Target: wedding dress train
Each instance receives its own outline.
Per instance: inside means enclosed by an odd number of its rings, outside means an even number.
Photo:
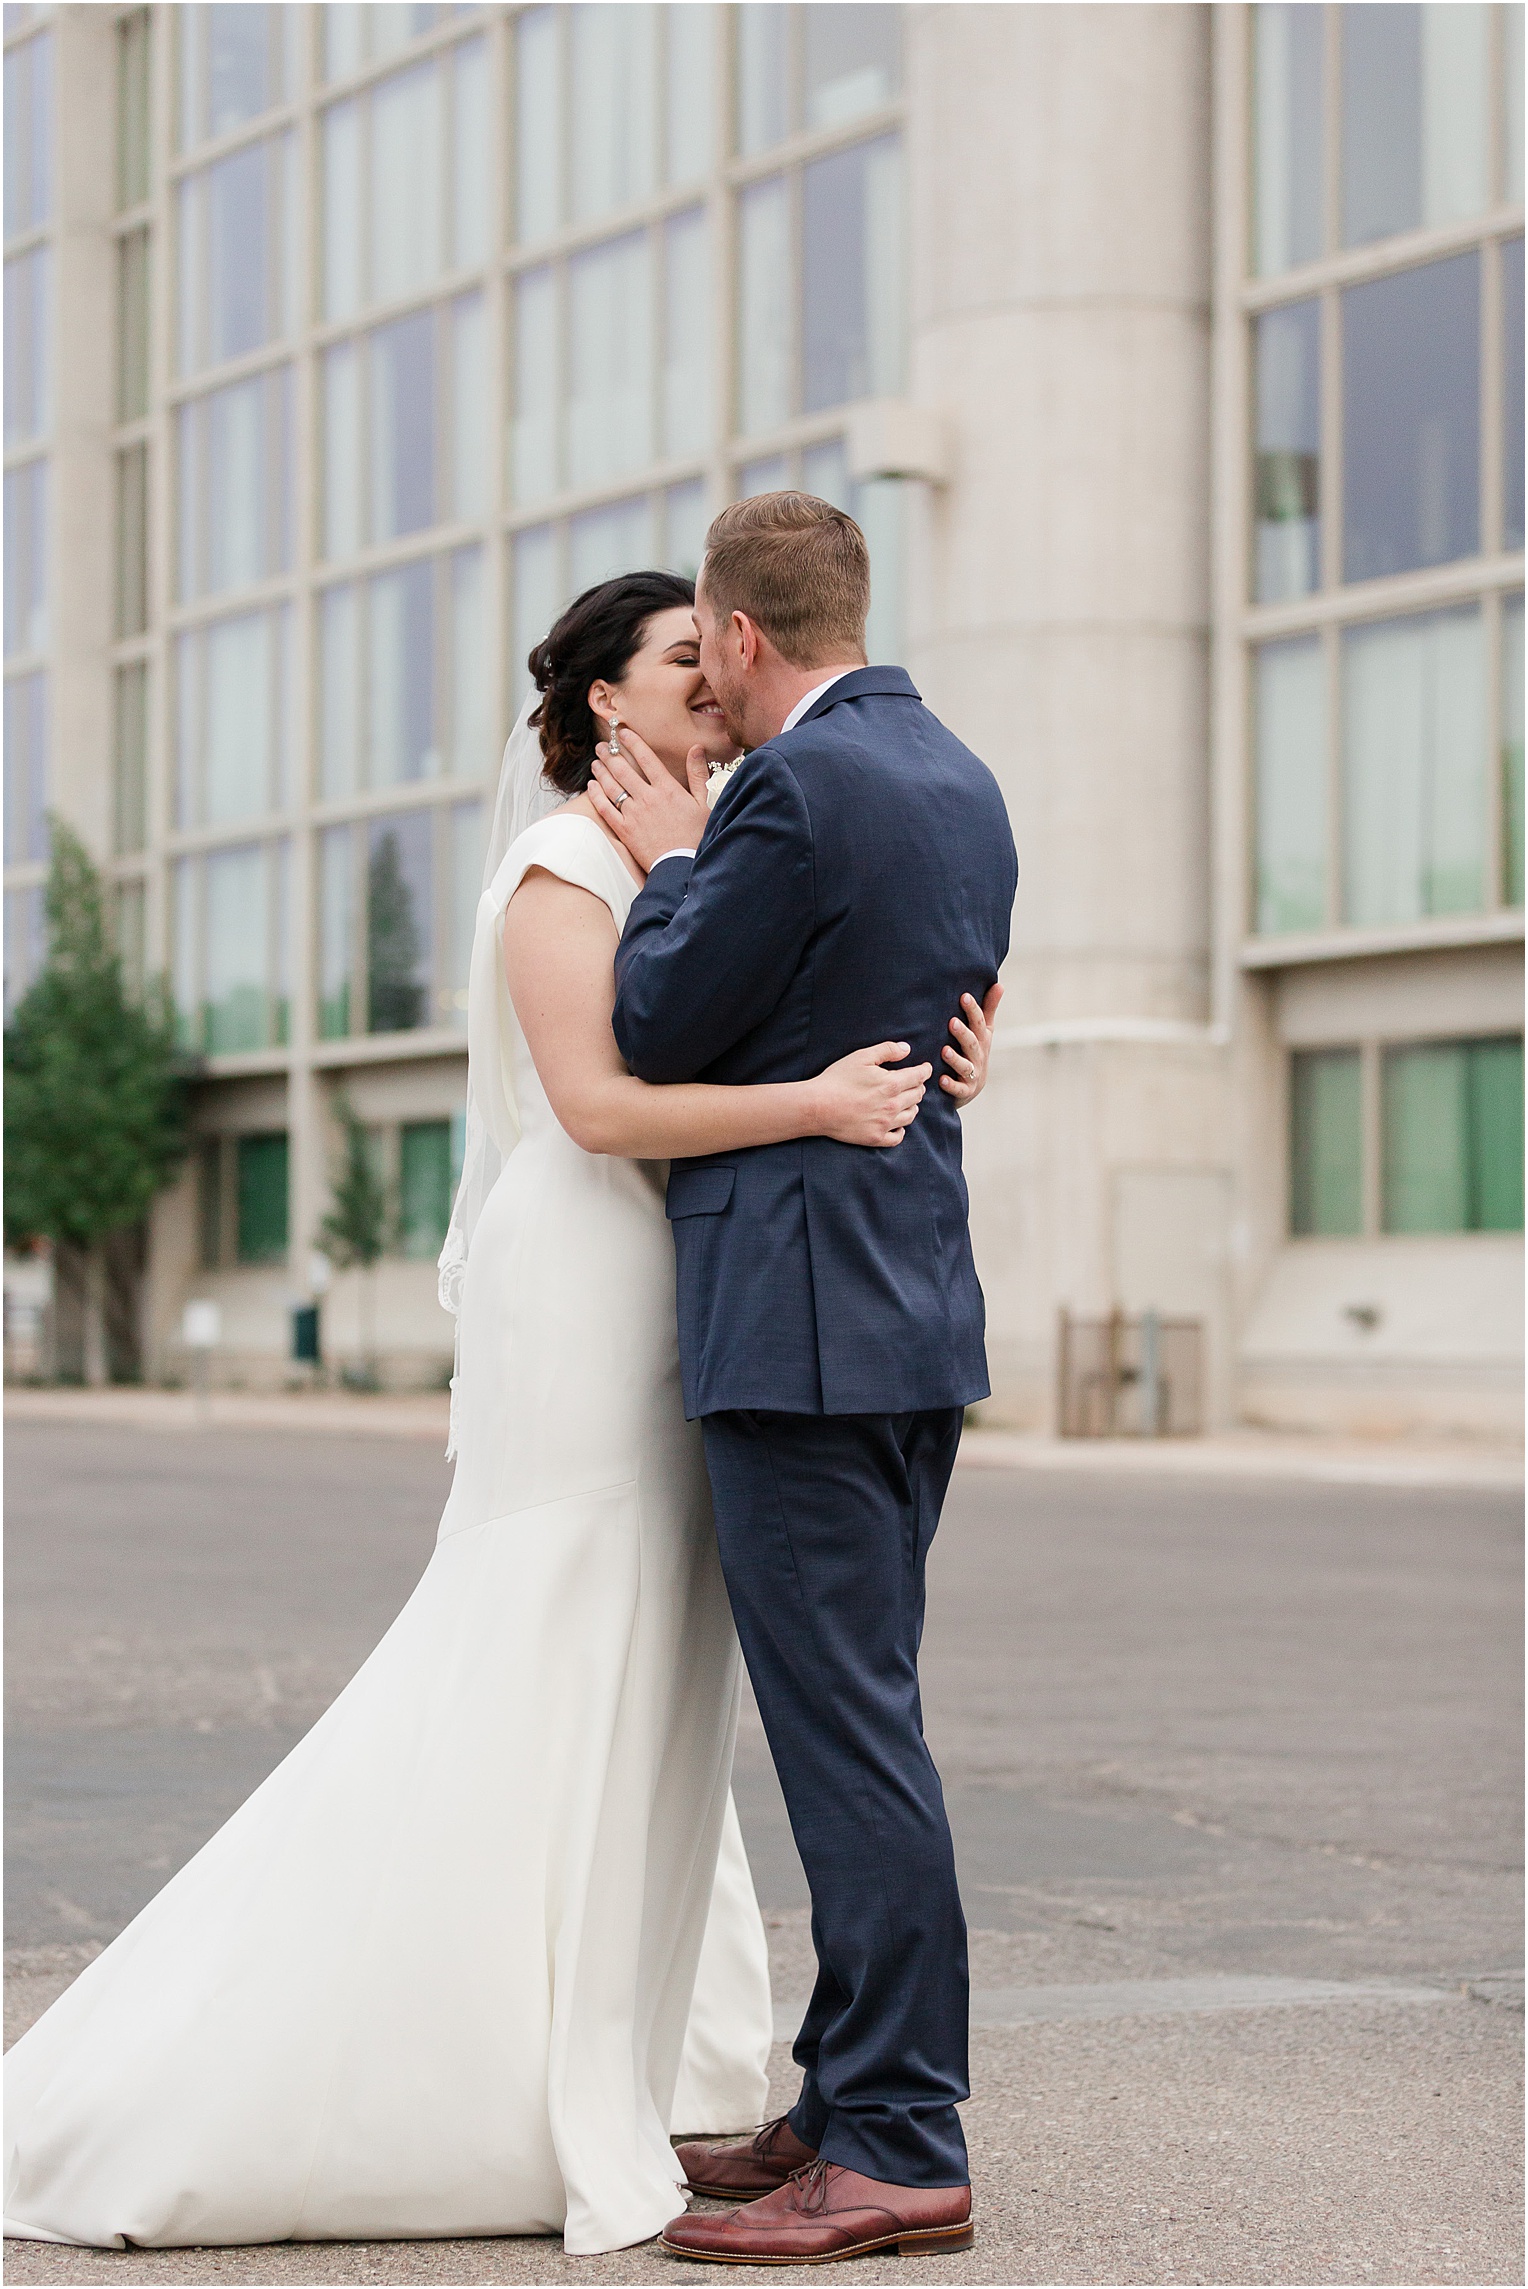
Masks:
[[[14,2047],[6,2063],[6,2233],[107,2247],[563,2232],[570,2252],[593,2254],[651,2237],[680,2207],[670,2132],[741,2129],[762,2115],[771,2007],[763,1930],[729,1792],[740,1661],[716,1554],[698,1427],[683,1421],[662,1168],[582,1153],[555,1123],[497,979],[503,909],[526,869],[538,865],[595,894],[623,924],[636,886],[595,823],[559,813],[515,842],[480,907],[473,993],[491,995],[522,1132],[476,1228],[462,1297],[457,1470],[432,1559],[402,1614],[337,1701],[252,1797]]]

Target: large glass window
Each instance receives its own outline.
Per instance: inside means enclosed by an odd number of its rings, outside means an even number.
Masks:
[[[900,88],[900,8],[884,5],[835,5],[816,0],[811,6],[745,5],[738,9],[737,138],[745,155],[766,149],[795,132],[835,128],[893,102]]]
[[[1324,113],[1323,80],[1324,10],[1303,0],[1282,0],[1282,4],[1258,6],[1254,12],[1254,269],[1265,277],[1320,256],[1324,243]]]
[[[325,553],[334,559],[452,518],[476,519],[486,510],[486,351],[481,294],[470,294],[446,306],[411,313],[326,353],[323,370],[324,442],[323,524]]]
[[[1313,635],[1260,647],[1256,657],[1256,928],[1265,934],[1319,929],[1327,919],[1327,785],[1326,681],[1320,639]]]
[[[481,778],[487,767],[480,548],[471,548],[394,567],[361,582],[327,588],[320,599],[320,785],[326,799],[451,775]]]
[[[1523,1043],[1519,1037],[1414,1044],[1386,1050],[1383,1061],[1382,1103],[1383,1147],[1382,1220],[1387,1232],[1408,1233],[1521,1230],[1523,1223]]]
[[[1255,321],[1256,460],[1255,593],[1259,601],[1280,601],[1308,594],[1321,585],[1320,462],[1320,323],[1318,302],[1309,299],[1268,312]]]
[[[295,132],[245,146],[181,182],[177,191],[178,251],[178,368],[185,375],[245,354],[289,333],[297,322],[301,216]]]
[[[709,335],[703,319],[713,302],[708,228],[704,212],[697,208],[673,216],[664,229],[664,290],[662,448],[665,455],[677,458],[704,452],[711,442],[713,421],[710,384]]]
[[[1356,246],[1401,231],[1451,222],[1480,213],[1488,202],[1490,7],[1464,0],[1424,5],[1350,4],[1342,8],[1342,243]]]
[[[46,948],[46,922],[44,892],[39,884],[4,891],[4,1013],[8,1019],[42,967]]]
[[[904,328],[900,140],[892,134],[813,161],[802,171],[801,265],[792,263],[791,183],[784,175],[748,186],[739,200],[739,425],[746,436],[760,433],[801,412],[814,412],[864,397],[893,394],[901,387]]]
[[[570,363],[567,444],[567,477],[576,488],[600,486],[640,468],[653,458],[652,353],[652,288],[648,233],[636,233],[576,254],[568,268]],[[610,354],[616,342],[622,346],[619,355]]]
[[[475,911],[481,860],[481,808],[475,803],[382,814],[325,830],[320,849],[319,1032],[326,1039],[342,1038],[356,1029],[355,1018],[363,1011],[365,1032],[388,1033],[465,1026],[470,917]]]
[[[1481,910],[1487,901],[1487,755],[1486,668],[1483,615],[1472,607],[1352,627],[1343,636],[1343,753],[1344,913],[1348,922],[1375,925]]]
[[[296,741],[292,718],[291,607],[285,606],[210,622],[176,639],[176,822],[180,827],[232,824],[287,807]]]
[[[324,1039],[344,1038],[352,1032],[352,983],[357,964],[355,937],[356,906],[353,851],[354,831],[349,824],[323,829],[319,839],[318,1035]]]
[[[150,235],[146,229],[129,233],[118,241],[117,368],[117,411],[120,422],[136,421],[149,411],[150,338],[149,333]]]
[[[46,674],[40,671],[7,681],[4,688],[4,783],[5,791],[4,854],[6,865],[40,862],[48,856],[48,687]]]
[[[145,847],[148,821],[148,665],[139,660],[117,668],[115,679],[113,740],[113,851],[118,856],[135,854]]]
[[[117,203],[119,211],[129,210],[147,200],[150,190],[150,15],[145,7],[120,20],[117,26]]]
[[[1502,7],[1503,60],[1500,115],[1502,136],[1503,178],[1502,195],[1507,202],[1520,206],[1524,199],[1524,101],[1525,83],[1524,8],[1521,0]]]
[[[176,859],[171,873],[174,929],[174,990],[181,1036],[188,1047],[211,1055],[256,1050],[284,1043],[288,1036],[288,955],[291,939],[289,845],[285,842],[248,842]]]
[[[178,130],[180,147],[187,150],[225,134],[284,101],[294,83],[297,43],[304,25],[299,11],[289,6],[247,4],[247,0],[216,0],[216,4],[181,5],[172,12],[178,36]]]
[[[1434,565],[1475,553],[1479,545],[1480,257],[1470,253],[1351,287],[1343,295],[1344,403],[1344,578],[1353,581]]]
[[[638,496],[579,514],[570,521],[571,588],[575,594],[619,573],[652,561],[654,552],[652,504],[648,495]]]
[[[593,219],[645,198],[654,188],[658,179],[657,9],[638,0],[588,0],[569,11],[571,75],[580,123],[576,163],[571,173],[572,213],[575,220]]]
[[[432,813],[421,811],[372,820],[368,833],[367,932],[368,1032],[410,1031],[431,1023],[433,927]]]
[[[370,0],[333,0],[321,10],[323,69],[326,80],[341,78],[387,59],[465,11],[460,6],[407,4],[377,5]]]
[[[45,650],[48,636],[48,464],[44,461],[35,461],[4,472],[4,650],[7,657]]]
[[[904,233],[900,141],[885,113],[900,92],[900,9],[880,6],[746,7],[731,11],[732,119],[703,97],[721,62],[717,10],[530,7],[515,16],[516,231],[533,258],[517,262],[512,283],[510,464],[514,501],[537,517],[510,538],[510,679],[519,697],[526,656],[568,597],[590,583],[639,564],[664,563],[694,575],[710,517],[727,495],[790,481],[839,497],[867,527],[874,563],[870,643],[877,656],[895,658],[899,645],[905,488],[890,481],[851,486],[834,408],[904,388]],[[595,159],[585,148],[606,87],[622,79],[655,89],[656,144],[616,127]],[[721,165],[727,127],[742,156],[779,151],[765,175],[746,170],[714,206],[665,195]],[[643,199],[658,212],[542,257],[534,244],[562,227],[619,215]],[[735,396],[721,404],[714,360],[715,314],[730,306],[736,327]],[[720,498],[702,464],[722,427],[732,467]],[[566,493],[607,495],[546,520],[544,504]],[[640,478],[660,460],[681,463],[661,488]],[[729,245],[714,240],[713,215],[730,211]],[[811,421],[804,443],[775,433]]]
[[[117,455],[117,545],[116,632],[120,638],[141,634],[147,629],[149,608],[148,535],[149,509],[149,450],[146,442],[128,447]]]
[[[738,200],[738,423],[743,435],[755,435],[782,425],[793,411],[795,352],[791,287],[791,219],[787,178],[779,176],[747,186]]]
[[[43,225],[51,218],[53,138],[53,35],[45,31],[4,54],[4,231],[7,241]]]
[[[649,6],[639,0],[589,1],[563,11],[549,6],[526,9],[515,20],[515,229],[520,243],[531,244],[568,222],[595,220],[649,198],[660,187],[690,184],[708,174],[716,158],[718,11],[713,5]]]
[[[1423,5],[1360,4],[1331,9],[1295,0],[1295,4],[1259,5],[1252,11],[1252,269],[1267,278],[1341,247],[1363,247],[1399,233],[1456,224],[1522,199],[1523,8],[1452,0]],[[1336,101],[1336,214],[1327,214],[1325,197],[1327,112]],[[1328,26],[1335,15],[1339,93],[1327,85]],[[1493,142],[1499,153],[1499,173],[1492,179]]]
[[[7,450],[46,436],[51,420],[51,250],[44,246],[4,263],[4,439]]]
[[[324,314],[331,319],[349,317],[370,306],[414,294],[450,272],[481,265],[488,251],[491,208],[488,181],[488,101],[484,42],[480,36],[380,81],[368,91],[329,107],[322,119]]]
[[[888,135],[812,163],[803,174],[802,409],[811,413],[858,398],[894,394],[902,384],[903,307],[902,200],[899,138]]]
[[[1295,1053],[1290,1064],[1290,1230],[1297,1236],[1358,1235],[1363,1229],[1361,1058],[1357,1048],[1339,1048]]]
[[[1525,380],[1524,241],[1521,236],[1507,241],[1501,250],[1502,350],[1502,548],[1520,551],[1524,545],[1524,420]]]
[[[1482,565],[1476,596],[1461,590],[1471,562],[1523,547],[1523,240],[1502,235],[1502,206],[1521,199],[1521,6],[1261,5],[1251,10],[1251,272],[1263,281],[1345,249],[1341,270],[1280,303],[1250,282],[1252,548],[1248,582],[1254,613],[1255,929],[1269,935],[1345,923],[1384,928],[1520,902],[1520,790],[1512,728],[1522,717],[1513,656],[1521,625],[1513,600],[1495,605],[1505,567]],[[1447,227],[1457,251],[1396,265],[1395,234]],[[1405,613],[1378,618],[1366,584],[1403,580]],[[1354,621],[1334,620],[1329,596],[1302,631],[1299,604],[1336,584]],[[1499,681],[1501,755],[1489,753]]]
[[[291,513],[290,445],[291,369],[284,367],[231,385],[181,406],[177,416],[177,475],[179,491],[179,592],[182,602],[256,583],[285,569],[289,561]]]

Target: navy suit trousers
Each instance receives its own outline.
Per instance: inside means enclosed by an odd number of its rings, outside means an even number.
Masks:
[[[966,1933],[940,1780],[924,1740],[916,1659],[923,1626],[925,1564],[961,1435],[961,1409],[825,1416],[734,1410],[702,1418],[721,1560],[742,1646],[812,1896],[818,1980],[793,2051],[805,2079],[790,2121],[797,2135],[831,2161],[887,2183],[935,2186],[965,2184],[969,2173],[956,2102],[968,2096],[968,1985]]]

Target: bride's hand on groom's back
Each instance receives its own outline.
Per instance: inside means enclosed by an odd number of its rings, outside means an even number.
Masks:
[[[847,1144],[885,1148],[899,1144],[905,1131],[915,1119],[933,1069],[928,1063],[905,1068],[896,1063],[910,1054],[908,1043],[888,1041],[850,1053],[825,1069],[810,1085],[816,1100],[812,1132]]]
[[[944,1047],[941,1054],[949,1070],[940,1077],[940,1087],[963,1108],[980,1095],[987,1078],[996,1014],[1005,989],[995,982],[980,1005],[970,992],[961,996],[962,1015],[950,1019],[949,1028],[955,1043]]]

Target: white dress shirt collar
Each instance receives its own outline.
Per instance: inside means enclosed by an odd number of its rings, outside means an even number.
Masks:
[[[855,668],[847,668],[836,672],[803,696],[789,714],[781,728],[781,735],[793,729],[819,700],[844,676],[857,672]]]

